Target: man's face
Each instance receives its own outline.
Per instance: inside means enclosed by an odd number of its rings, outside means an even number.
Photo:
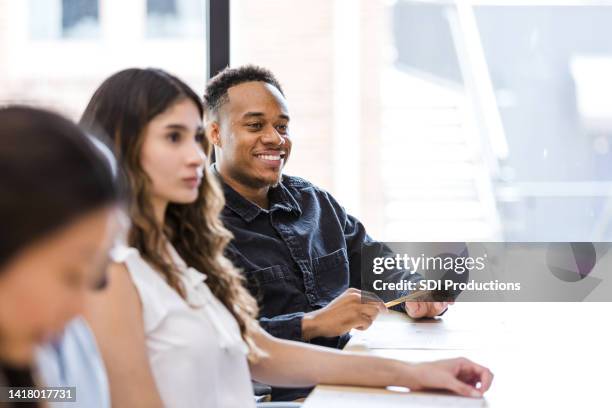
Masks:
[[[288,159],[291,149],[291,142],[288,129],[289,117],[286,101],[277,88],[264,82],[254,81],[240,84],[228,89],[229,101],[222,105],[217,116],[217,126],[213,125],[211,136],[217,147],[219,171],[223,176],[250,188],[260,188],[273,186],[279,183],[283,168]]]

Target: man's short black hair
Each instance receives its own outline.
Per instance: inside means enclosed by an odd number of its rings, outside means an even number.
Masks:
[[[246,82],[259,81],[267,83],[277,88],[284,97],[284,94],[280,84],[271,71],[265,68],[253,65],[245,65],[235,68],[226,68],[211,79],[207,84],[204,96],[205,107],[207,112],[216,112],[228,99],[227,93],[229,88]]]

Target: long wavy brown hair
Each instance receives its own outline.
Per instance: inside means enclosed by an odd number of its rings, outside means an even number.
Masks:
[[[189,204],[170,203],[167,208],[163,227],[156,222],[150,197],[152,182],[141,166],[141,151],[146,127],[151,120],[178,102],[187,99],[193,101],[202,116],[203,112],[202,101],[192,89],[179,79],[161,69],[126,69],[107,78],[95,92],[83,114],[79,123],[84,129],[110,139],[117,155],[130,190],[130,201],[129,210],[131,222],[127,244],[138,249],[142,257],[164,276],[169,285],[185,299],[185,291],[178,277],[178,267],[167,260],[171,258],[167,251],[165,243],[169,241],[188,265],[207,274],[207,284],[212,292],[226,307],[238,322],[242,337],[250,348],[249,359],[253,361],[263,354],[253,342],[253,333],[257,329],[257,303],[243,285],[243,279],[240,273],[224,255],[224,251],[232,236],[222,223],[219,216],[224,204],[223,194],[217,181],[206,165],[197,200]],[[204,151],[208,154],[210,150],[210,142],[204,137]]]

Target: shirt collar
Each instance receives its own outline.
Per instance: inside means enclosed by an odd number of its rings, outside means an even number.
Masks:
[[[284,184],[284,176],[280,183],[276,187],[270,188],[268,195],[270,206],[268,210],[263,209],[257,205],[242,196],[226,183],[223,180],[214,163],[210,167],[211,171],[218,179],[221,183],[225,197],[225,205],[246,221],[250,222],[254,219],[262,212],[272,212],[277,210],[281,210],[287,212],[292,212],[298,215],[302,214],[300,206]]]

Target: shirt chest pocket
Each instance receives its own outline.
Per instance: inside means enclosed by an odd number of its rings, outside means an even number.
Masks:
[[[297,287],[295,279],[287,267],[287,265],[275,265],[252,271],[246,273],[247,286],[250,291],[257,300],[264,314],[279,314],[286,313],[285,309],[291,306],[295,302],[295,298],[301,294]]]
[[[330,302],[344,292],[349,286],[350,270],[346,250],[343,247],[327,255],[313,259],[313,269],[316,281],[317,289],[321,300],[326,304]]]

